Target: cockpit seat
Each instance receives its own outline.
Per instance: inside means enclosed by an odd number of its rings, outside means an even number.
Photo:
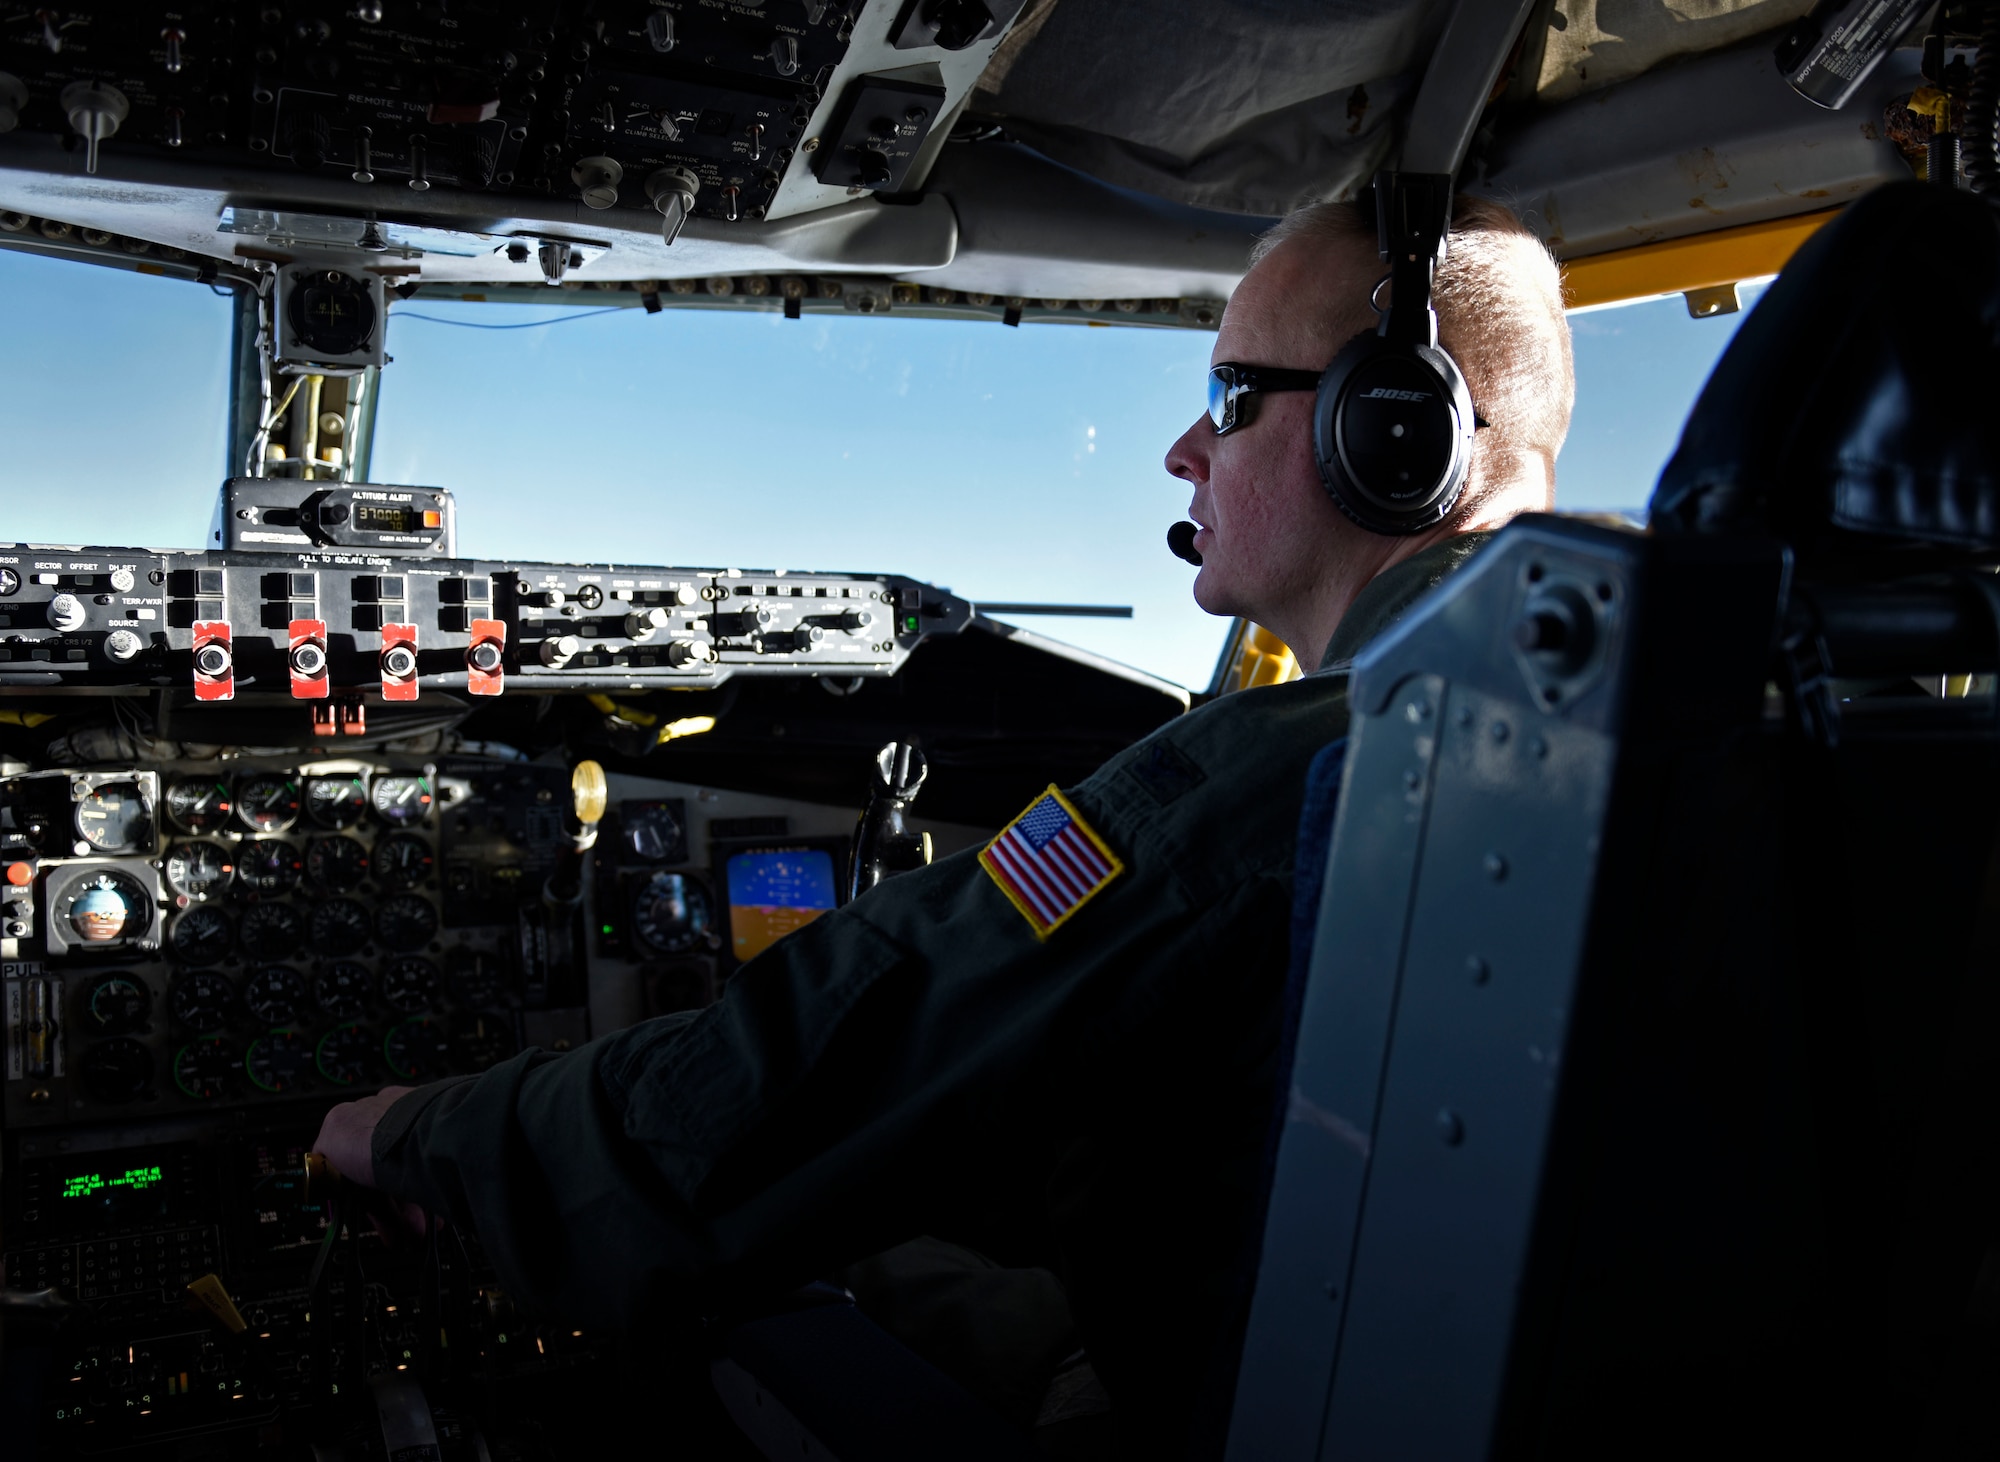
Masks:
[[[1970,196],[1914,184],[1880,188],[1822,231],[1761,300],[1718,365],[1657,488],[1650,534],[1545,516],[1522,518],[1360,659],[1323,883],[1298,976],[1297,1032],[1226,1446],[1231,1459],[1553,1457],[1840,1451],[1895,1455],[1990,1455],[2000,1334],[2000,700],[1975,692],[2000,666],[2000,329],[2000,236],[1992,209]]]

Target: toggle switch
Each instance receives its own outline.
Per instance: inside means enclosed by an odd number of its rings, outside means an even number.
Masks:
[[[471,640],[467,648],[468,690],[472,695],[497,696],[503,693],[505,622],[497,619],[476,619],[470,623]]]
[[[380,654],[380,669],[383,698],[387,701],[415,701],[418,697],[417,627],[412,624],[387,623],[382,626],[382,646]]]
[[[326,621],[317,619],[294,619],[289,622],[288,670],[292,697],[296,699],[324,699],[330,695]]]
[[[194,690],[197,699],[204,701],[227,701],[233,699],[234,683],[231,627],[227,621],[197,621],[193,627]]]

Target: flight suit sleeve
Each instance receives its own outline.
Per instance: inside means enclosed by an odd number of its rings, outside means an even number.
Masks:
[[[787,937],[737,972],[714,1007],[645,1022],[562,1056],[530,1050],[480,1076],[423,1087],[396,1104],[375,1132],[377,1183],[474,1231],[512,1292],[579,1323],[626,1329],[734,1292],[788,1286],[1009,1199],[1047,1175],[1050,1132],[1119,1074],[1125,1054],[1159,1028],[1163,1011],[1195,1009],[1213,995],[1216,973],[1248,958],[1282,970],[1295,787],[1267,817],[1200,764],[1249,747],[1206,748],[1197,734],[1177,757],[1195,770],[1189,794],[1166,805],[1113,762],[1069,795],[1125,869],[1044,941],[969,851],[893,880]],[[1241,836],[1232,849],[1207,847],[1225,824]]]

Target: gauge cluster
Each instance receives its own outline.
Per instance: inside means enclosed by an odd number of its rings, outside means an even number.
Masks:
[[[194,1116],[283,1101],[322,1105],[381,1087],[482,1071],[529,1045],[560,1050],[648,1017],[708,1005],[740,962],[836,905],[854,810],[613,774],[608,807],[587,855],[575,847],[569,767],[486,756],[362,754],[285,763],[262,757],[156,764],[143,770],[43,771],[0,777],[0,994],[4,993],[7,1125],[25,1128]],[[980,841],[982,830],[933,823],[942,851]]]
[[[73,1122],[83,1113],[141,1116],[297,1097],[331,1097],[487,1068],[520,1047],[525,985],[513,900],[480,908],[457,898],[446,930],[442,798],[485,828],[493,816],[478,793],[491,776],[476,758],[441,764],[384,757],[267,765],[244,759],[112,773],[41,772],[0,779],[0,886],[23,895],[3,907],[10,1046],[9,1123]],[[547,813],[531,828],[501,816],[496,837],[474,838],[455,864],[459,889],[538,887],[550,860],[533,835],[565,841],[553,789],[567,790],[563,767],[511,771],[536,785]],[[540,877],[510,879],[489,864],[536,865]]]

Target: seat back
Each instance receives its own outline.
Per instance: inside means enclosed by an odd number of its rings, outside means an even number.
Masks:
[[[1832,419],[1809,390],[1764,420],[1795,449],[1776,467],[1753,430],[1716,426],[1773,337],[1752,315],[1694,414],[1652,535],[1524,517],[1364,656],[1229,1438],[1231,1458],[1564,1456],[1831,1444],[1936,1450],[1981,1429],[2000,1298],[2000,899],[2000,713],[1993,699],[1926,696],[1909,677],[2000,669],[1990,532],[1935,532],[1951,483],[1977,501],[1993,465],[1971,447],[1912,469],[1904,492],[1860,513],[1850,491],[1866,441],[1941,441],[1917,418],[1884,435],[1889,411],[1921,415],[1911,376],[1877,368],[1871,395]],[[1991,217],[1888,188],[1856,205],[1758,310],[1842,309],[1841,286],[1909,208],[1990,258]],[[1996,380],[1994,335],[1959,332],[1958,368]],[[1956,301],[1958,314],[1994,318],[1994,275],[1984,295]]]

